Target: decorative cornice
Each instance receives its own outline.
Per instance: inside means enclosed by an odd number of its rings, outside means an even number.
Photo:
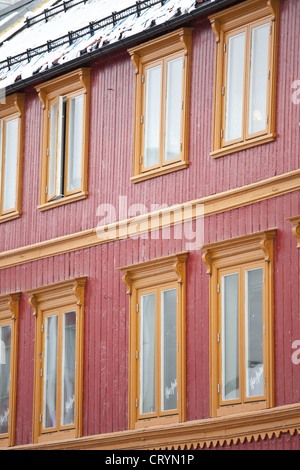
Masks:
[[[242,257],[246,254],[248,257],[250,252],[254,260],[254,255],[259,259],[269,262],[271,261],[273,252],[273,240],[276,235],[277,228],[267,230],[254,233],[209,244],[202,246],[202,258],[207,268],[207,274],[212,274],[212,266],[214,262],[227,257]]]
[[[288,220],[293,224],[293,228],[292,231],[295,237],[296,237],[297,243],[297,247],[300,248],[300,216],[295,216],[297,217],[293,217],[286,219]]]
[[[19,301],[21,294],[21,292],[15,292],[17,293],[13,293],[0,296],[0,320],[3,319],[9,319],[16,320],[18,319],[19,307]]]
[[[300,403],[295,404],[235,415],[173,424],[135,430],[127,430],[119,432],[96,435],[70,440],[20,446],[19,449],[47,449],[52,450],[57,449],[74,450],[78,449],[83,450],[157,450],[162,449],[166,450],[193,449],[221,445],[228,445],[260,440],[272,439],[275,435],[277,439],[283,432],[292,435],[300,431]]]
[[[90,229],[80,232],[44,241],[31,245],[14,249],[0,253],[0,269],[4,269],[12,266],[19,265],[41,259],[91,247],[118,240],[140,235],[167,227],[184,223],[201,218],[240,208],[289,193],[300,190],[300,169],[295,171],[221,193],[193,200],[164,209],[128,219],[115,222],[111,224]]]
[[[84,277],[76,278],[69,280],[60,282],[37,288],[31,290],[26,292],[29,297],[28,301],[31,306],[33,310],[33,315],[37,316],[39,311],[40,305],[43,304],[43,305],[48,304],[52,302],[57,303],[61,299],[70,298],[71,301],[76,303],[78,306],[82,306],[84,303],[84,288],[87,278],[85,275]]]
[[[171,272],[178,283],[183,283],[185,274],[185,263],[189,252],[184,252],[182,253],[176,254],[128,266],[124,267],[118,268],[123,274],[122,280],[125,284],[127,288],[127,294],[131,296],[133,283],[144,279],[148,279],[152,276],[163,275]]]

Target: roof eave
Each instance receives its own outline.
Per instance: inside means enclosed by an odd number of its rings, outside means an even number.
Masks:
[[[54,77],[59,74],[64,73],[88,63],[93,60],[110,53],[131,47],[143,41],[152,39],[160,34],[169,32],[180,26],[186,25],[194,19],[205,16],[230,6],[243,2],[244,0],[216,0],[209,3],[199,3],[196,8],[188,13],[173,18],[160,25],[153,26],[134,35],[120,40],[114,43],[105,45],[96,50],[87,52],[81,56],[71,60],[64,64],[60,64],[44,71],[33,75],[25,79],[19,80],[6,88],[6,95],[17,92],[29,86]]]

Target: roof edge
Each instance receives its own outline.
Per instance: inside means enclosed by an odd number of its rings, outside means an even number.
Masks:
[[[150,40],[161,34],[170,32],[176,28],[185,25],[194,19],[205,16],[233,5],[241,3],[246,0],[211,0],[211,2],[197,3],[196,8],[188,13],[173,18],[160,25],[157,25],[129,37],[121,39],[115,43],[105,45],[100,48],[93,51],[86,52],[81,56],[71,60],[68,63],[56,65],[50,69],[40,72],[25,79],[16,82],[5,89],[6,95],[19,91],[44,79],[50,79],[61,73],[65,73],[85,64],[102,56],[105,56],[112,52],[119,51],[126,49],[146,40]]]

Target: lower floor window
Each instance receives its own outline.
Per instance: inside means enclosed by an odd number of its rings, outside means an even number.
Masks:
[[[9,416],[9,407],[10,385],[10,369],[11,347],[11,326],[9,323],[8,325],[0,326],[0,438],[2,434],[3,435],[8,434]]]
[[[186,285],[185,266],[188,253],[181,253],[122,268],[120,268],[124,275],[123,279],[128,288],[127,292],[130,296],[130,363],[129,392],[129,425],[130,429],[167,423],[185,421],[185,415],[185,295]]]
[[[220,314],[219,337],[222,359],[220,380],[222,385],[222,396],[221,403],[243,403],[261,398],[264,399],[264,336],[263,332],[264,328],[263,287],[263,267],[244,267],[228,272],[220,271],[220,295],[219,310]]]
[[[210,277],[210,401],[212,417],[272,407],[274,402],[273,339],[273,268],[274,238],[276,234],[276,228],[255,233],[202,246],[203,259],[207,266]]]
[[[81,409],[82,405],[83,337],[84,289],[86,278],[77,278],[37,289],[27,292],[30,296],[30,303],[34,309],[36,317],[35,365],[34,416],[33,441],[38,442],[50,439],[53,434],[61,434],[69,438],[80,437],[82,430]]]
[[[138,371],[139,379],[139,413],[140,417],[151,416],[160,416],[177,411],[177,366],[178,362],[177,357],[177,288],[169,286],[165,288],[157,288],[153,292],[149,293],[140,294],[140,302],[139,331],[138,329],[139,361]]]
[[[43,429],[56,428],[74,424],[75,386],[75,358],[76,336],[76,311],[67,312],[62,309],[53,314],[46,316],[44,324],[45,338],[44,349],[43,386]]]

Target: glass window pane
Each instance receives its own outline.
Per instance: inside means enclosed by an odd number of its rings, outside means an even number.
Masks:
[[[166,123],[165,146],[165,153],[164,160],[166,161],[178,158],[180,154],[181,122],[182,85],[182,80],[183,60],[181,56],[180,58],[175,59],[168,62],[167,71],[167,87],[166,110]]]
[[[161,384],[161,405],[162,411],[177,409],[177,289],[170,289],[172,290],[163,291],[161,301]]]
[[[55,193],[55,189],[56,167],[56,160],[57,138],[57,117],[58,105],[56,100],[51,106],[50,123],[50,142],[48,170],[48,195],[52,197]]]
[[[10,378],[10,369],[11,347],[11,325],[6,325],[1,327],[0,328],[0,434],[4,434],[8,433],[9,415],[9,400]]]
[[[262,268],[246,271],[245,286],[245,312],[246,344],[246,385],[247,397],[261,396],[264,395],[264,376],[263,353],[263,271]]]
[[[243,109],[244,74],[245,37],[245,33],[242,33],[229,38],[228,43],[227,83],[226,104],[225,142],[228,142],[242,137]]]
[[[17,159],[18,137],[18,119],[14,119],[6,122],[5,127],[5,136],[4,173],[3,202],[3,211],[15,208],[16,204],[16,192],[17,170]]]
[[[43,429],[57,426],[56,425],[56,403],[57,365],[57,335],[58,319],[57,315],[53,315],[45,318],[45,341],[44,364],[44,389],[43,412]]]
[[[269,23],[252,29],[251,58],[250,81],[249,112],[249,124],[248,133],[251,134],[265,130],[266,126],[267,108],[267,93],[268,71],[268,53],[269,31]]]
[[[68,170],[67,191],[70,191],[80,189],[81,185],[82,144],[83,134],[83,113],[84,95],[80,95],[69,100],[69,120],[68,143]]]
[[[63,340],[62,363],[62,399],[61,422],[62,425],[74,424],[75,385],[75,351],[76,329],[76,312],[69,312],[63,314]]]
[[[238,273],[222,276],[222,377],[223,391],[222,389],[223,400],[230,400],[239,398],[239,291],[239,276]]]
[[[140,336],[140,413],[142,414],[155,412],[155,333],[156,297],[154,293],[141,296],[141,313]]]
[[[146,91],[145,114],[145,132],[144,155],[144,167],[147,167],[155,165],[159,163],[159,151],[160,129],[161,96],[161,67],[159,64],[158,66],[148,69],[146,75]]]

